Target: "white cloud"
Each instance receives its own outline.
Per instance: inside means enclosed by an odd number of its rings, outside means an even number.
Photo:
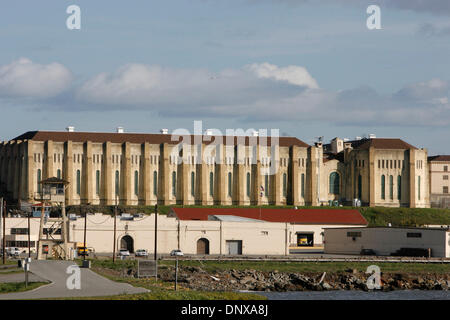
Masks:
[[[69,87],[72,81],[72,73],[65,67],[58,63],[53,63],[45,65],[37,64],[26,58],[22,58],[9,64],[0,66],[0,97],[35,98],[46,98],[54,96],[61,93]]]

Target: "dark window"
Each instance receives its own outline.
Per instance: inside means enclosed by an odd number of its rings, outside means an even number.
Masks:
[[[340,192],[340,178],[338,173],[337,172],[333,172],[330,174],[329,181],[329,185],[330,193],[333,194],[339,194]]]
[[[410,232],[412,233],[407,233],[407,237],[410,238],[421,238],[422,236],[423,235],[419,232]]]
[[[250,173],[247,173],[247,186],[246,190],[247,192],[247,196],[250,197],[251,187],[251,177]]]
[[[158,176],[157,171],[154,171],[153,174],[153,194],[156,195],[157,195],[157,194],[158,180],[157,182]]]
[[[381,178],[381,198],[384,199],[385,199],[385,175],[382,175]]]
[[[11,228],[11,234],[14,235],[27,235],[28,233],[28,228]]]
[[[81,174],[80,170],[77,170],[76,177],[76,189],[77,195],[80,195],[81,193]]]
[[[210,196],[213,196],[214,194],[214,176],[213,172],[210,172],[210,186],[209,190],[210,192]]]
[[[347,237],[361,237],[361,232],[347,232]]]
[[[195,196],[195,173],[193,172],[191,172],[191,195],[194,196]]]

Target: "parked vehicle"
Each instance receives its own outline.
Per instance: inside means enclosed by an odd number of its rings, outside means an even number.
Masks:
[[[138,249],[137,251],[136,249],[135,256],[138,257],[147,257],[148,255],[148,251],[145,249]]]
[[[362,255],[371,256],[375,256],[376,254],[374,250],[372,249],[362,249],[360,253]]]
[[[177,249],[176,250],[172,250],[170,254],[172,256],[182,256],[184,255],[182,251]]]
[[[11,248],[7,248],[6,251],[8,256],[19,256],[20,254],[21,253],[19,248],[15,247],[9,247]]]
[[[130,252],[126,249],[122,249],[118,252],[118,256],[124,257],[129,256],[130,256]]]
[[[77,251],[78,256],[89,256],[89,249],[85,247],[79,247],[78,246]]]

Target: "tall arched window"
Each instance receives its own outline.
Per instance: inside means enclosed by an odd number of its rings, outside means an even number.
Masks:
[[[232,194],[232,174],[230,171],[228,174],[228,196],[230,196],[231,198]]]
[[[99,195],[100,193],[100,172],[98,169],[96,172],[96,195]]]
[[[153,174],[153,193],[156,197],[157,194],[158,186],[158,175],[157,171],[154,171]]]
[[[286,197],[287,195],[287,176],[285,172],[283,175],[283,196]]]
[[[301,175],[301,195],[304,199],[305,195],[305,175],[303,172]]]
[[[139,194],[139,172],[137,171],[135,171],[134,176],[134,192],[137,197]]]
[[[397,180],[397,199],[400,200],[401,200],[401,191],[402,193],[401,189],[402,191],[401,184],[401,177],[402,176],[398,175]]]
[[[247,173],[246,186],[246,188],[247,196],[250,197],[251,191],[251,177],[250,173]]]
[[[191,194],[194,198],[195,194],[195,173],[193,172],[191,172]]]
[[[38,169],[37,172],[37,189],[40,194],[42,190],[40,182],[41,182],[42,176],[41,169]]]
[[[209,190],[210,196],[213,196],[214,194],[214,176],[213,172],[210,172],[209,183]]]
[[[381,178],[381,199],[385,199],[385,175],[382,175]]]
[[[80,170],[77,170],[76,175],[76,189],[77,195],[80,195],[81,193],[81,174]]]
[[[177,178],[176,173],[174,170],[172,173],[172,195],[175,196],[176,196],[177,182]]]
[[[418,200],[421,200],[421,176],[418,176]]]
[[[265,175],[265,196],[268,197],[269,195],[269,175]]]
[[[57,171],[57,178],[60,179],[61,179],[61,171],[59,168]]]
[[[389,177],[389,191],[390,199],[393,200],[393,188],[394,190],[393,183],[393,177],[391,174]]]
[[[333,194],[339,194],[340,192],[340,177],[338,173],[336,172],[332,172],[329,177],[329,185],[330,193]]]
[[[362,195],[362,177],[360,174],[358,177],[358,199],[360,199],[361,201]]]
[[[115,174],[115,192],[116,196],[119,196],[120,188],[120,175],[119,171],[116,171]]]

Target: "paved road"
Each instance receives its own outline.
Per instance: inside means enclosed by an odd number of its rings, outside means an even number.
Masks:
[[[70,265],[76,265],[71,261],[39,261],[33,260],[30,267],[31,272],[41,278],[52,282],[48,285],[42,286],[34,290],[20,293],[0,294],[0,300],[9,299],[31,299],[50,298],[73,297],[107,296],[121,294],[131,294],[148,292],[148,289],[134,287],[128,284],[118,283],[105,278],[88,269],[81,268],[81,289],[77,289],[69,290],[66,285],[67,279],[72,275],[65,272]]]

